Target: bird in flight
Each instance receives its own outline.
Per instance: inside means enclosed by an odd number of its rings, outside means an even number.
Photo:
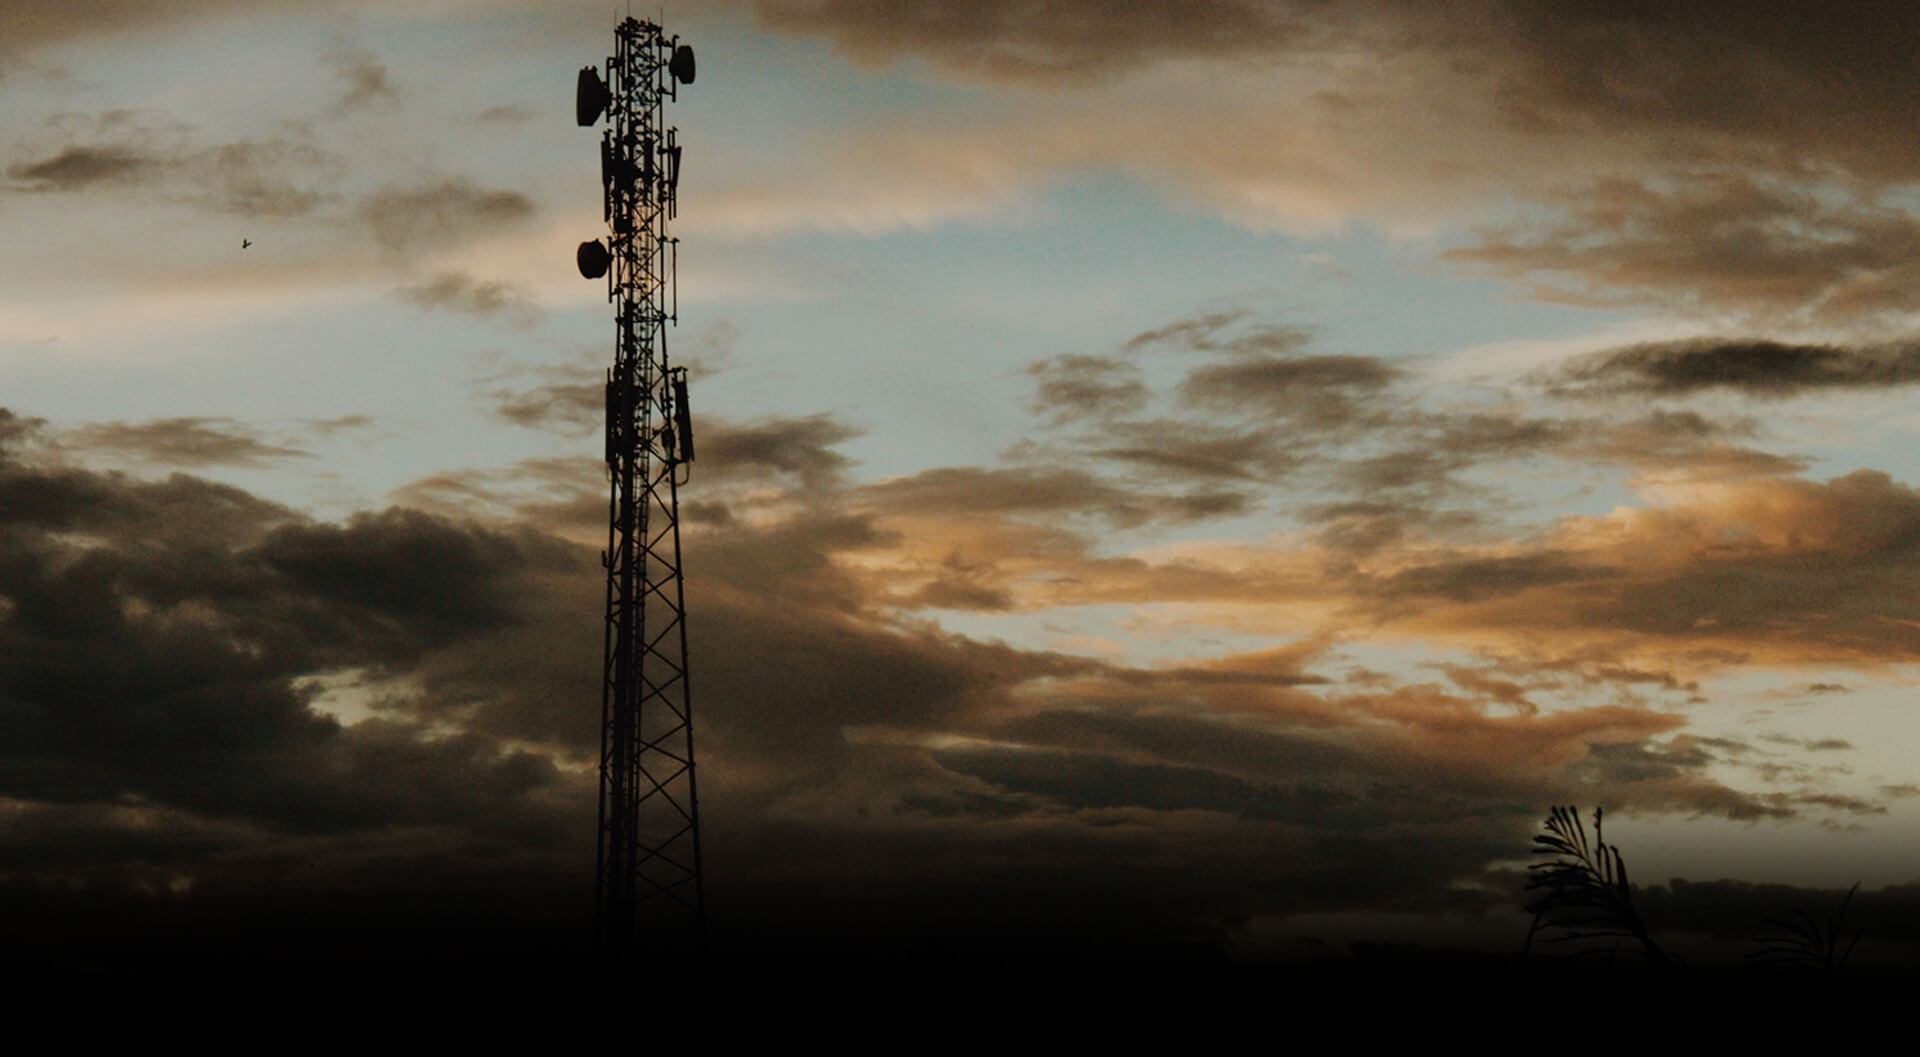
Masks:
[[[250,240],[243,238],[243,244],[242,242],[243,249],[249,248],[252,244]]]

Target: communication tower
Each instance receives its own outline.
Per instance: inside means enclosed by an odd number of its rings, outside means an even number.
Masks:
[[[628,18],[616,28],[617,46],[602,73],[589,65],[579,72],[575,113],[582,128],[606,119],[599,155],[608,237],[580,244],[576,263],[586,279],[606,278],[617,326],[613,366],[607,375],[605,454],[611,479],[606,598],[595,925],[596,957],[603,972],[656,972],[705,955],[705,921],[677,493],[694,455],[685,370],[669,363],[665,328],[677,321],[676,242],[667,231],[675,210],[681,155],[675,129],[663,127],[662,106],[695,76],[693,51],[656,25]]]

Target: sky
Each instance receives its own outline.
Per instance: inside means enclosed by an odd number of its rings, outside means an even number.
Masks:
[[[1864,958],[1896,965],[1920,955],[1920,722],[1910,702],[1920,670],[1920,263],[1920,74],[1908,4],[1693,0],[1618,4],[1364,0],[976,0],[682,0],[640,12],[696,48],[699,75],[666,110],[683,146],[675,362],[688,364],[699,457],[681,497],[709,911],[717,965],[740,972],[938,964],[1351,967],[1419,956],[1509,958],[1525,942],[1528,847],[1553,805],[1602,806],[1653,923],[1700,959],[1737,958],[1768,916],[1832,909],[1855,882]],[[606,288],[574,271],[574,245],[601,234],[596,133],[572,120],[575,72],[605,60],[624,9],[590,2],[4,0],[0,72],[0,925],[17,972],[336,964],[579,972],[591,903],[606,505],[599,384],[613,352]]]

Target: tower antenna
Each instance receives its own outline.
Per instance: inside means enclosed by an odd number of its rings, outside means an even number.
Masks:
[[[677,492],[695,455],[684,368],[670,365],[665,328],[677,322],[677,242],[667,231],[676,210],[681,151],[675,128],[663,127],[663,104],[694,79],[693,51],[652,23],[627,18],[616,27],[617,52],[606,60],[604,78],[593,66],[580,70],[576,102],[578,124],[591,127],[605,117],[599,157],[608,237],[580,244],[576,261],[584,278],[605,278],[617,325],[613,364],[607,375],[605,455],[611,479],[606,591],[595,922],[596,957],[601,971],[618,974],[670,972],[705,960],[706,930]]]

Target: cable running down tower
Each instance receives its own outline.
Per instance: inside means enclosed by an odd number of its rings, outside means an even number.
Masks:
[[[580,244],[576,263],[586,279],[606,278],[617,321],[614,363],[607,376],[605,454],[611,479],[606,597],[595,924],[596,957],[603,972],[658,972],[705,955],[705,925],[677,491],[694,456],[685,368],[670,365],[665,327],[677,321],[676,242],[667,232],[675,207],[681,153],[674,128],[663,128],[662,105],[695,78],[693,51],[651,23],[628,18],[616,28],[617,52],[606,60],[604,77],[590,65],[579,72],[576,106],[578,125],[589,128],[605,116],[600,162],[608,237]]]

